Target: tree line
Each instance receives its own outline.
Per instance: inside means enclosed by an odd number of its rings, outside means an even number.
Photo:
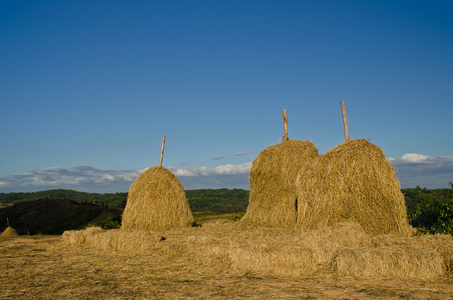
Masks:
[[[453,233],[453,182],[450,189],[429,189],[418,187],[406,189],[402,189],[405,199],[408,218],[411,225],[427,233]],[[187,190],[186,193],[192,212],[197,215],[201,215],[235,213],[245,212],[248,205],[249,191],[241,189],[225,189],[205,189]],[[59,189],[51,190],[27,193],[0,193],[0,203],[9,203],[13,204],[23,202],[44,199],[67,199],[87,204],[95,204],[104,207],[125,207],[128,193],[105,193],[105,194],[81,192],[73,190]]]

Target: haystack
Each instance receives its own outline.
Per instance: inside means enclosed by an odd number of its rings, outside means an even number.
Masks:
[[[297,196],[299,202],[296,227],[300,228],[304,231],[323,228],[341,222],[355,222],[361,225],[366,233],[373,235],[382,234],[396,234],[402,236],[409,236],[410,230],[408,223],[404,198],[400,188],[400,184],[391,165],[380,148],[363,139],[354,140],[348,139],[339,145],[303,166],[297,177]]]
[[[257,226],[280,227],[294,227],[296,222],[297,208],[298,204],[297,201],[295,183],[298,172],[309,162],[318,157],[318,151],[311,141],[287,140],[275,145],[271,146],[262,151],[253,162],[249,180],[250,184],[250,190],[249,205],[246,214],[241,220],[241,224]]]
[[[0,236],[4,237],[13,236],[17,236],[19,235],[16,230],[11,227],[7,227],[0,235]]]
[[[172,172],[165,168],[160,166],[155,166],[147,170],[140,175],[132,185],[129,192],[127,202],[122,219],[122,229],[133,229],[147,231],[161,231],[174,228],[190,226],[193,222],[193,218],[185,192],[179,180]]]

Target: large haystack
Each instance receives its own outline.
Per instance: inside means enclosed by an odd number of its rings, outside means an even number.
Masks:
[[[165,168],[160,166],[155,166],[147,170],[140,175],[132,185],[129,192],[127,202],[122,219],[122,228],[149,231],[160,231],[174,228],[190,226],[193,222],[193,218],[185,192],[179,180],[172,172]]]
[[[0,235],[0,236],[5,237],[14,236],[18,236],[18,234],[16,230],[11,227],[7,227]]]
[[[393,168],[387,160],[381,149],[364,139],[353,140],[349,139],[314,160],[301,169],[297,181],[297,188],[299,205],[297,219],[297,227],[305,231],[326,227],[337,223],[351,221],[360,224],[369,235],[386,234],[390,233],[408,237],[410,233],[406,212],[404,197],[400,189],[400,185]]]
[[[297,174],[304,166],[307,163],[318,157],[318,151],[311,141],[288,140],[269,147],[262,151],[254,161],[252,167],[250,174],[250,191],[249,204],[247,212],[241,221],[241,224],[257,226],[282,227],[294,227],[296,221],[297,209],[297,202],[295,184]]]

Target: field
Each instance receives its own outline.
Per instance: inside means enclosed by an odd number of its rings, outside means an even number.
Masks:
[[[300,242],[290,240],[287,231],[244,231],[228,221],[212,221],[201,227],[164,233],[165,241],[150,241],[152,248],[139,251],[116,251],[112,241],[105,245],[90,246],[86,243],[78,246],[70,243],[67,236],[21,236],[0,238],[0,252],[2,271],[0,275],[0,299],[59,299],[63,298],[82,299],[453,299],[453,281],[451,277],[443,276],[426,277],[422,274],[410,275],[408,279],[398,275],[393,277],[383,276],[352,276],[335,274],[328,272],[297,273],[281,259],[282,270],[265,262],[271,248],[283,252]],[[227,261],[224,249],[234,245],[242,245],[234,257],[230,251]],[[355,235],[354,227],[345,227]],[[253,258],[246,251],[252,251]],[[246,265],[254,259],[253,265]]]

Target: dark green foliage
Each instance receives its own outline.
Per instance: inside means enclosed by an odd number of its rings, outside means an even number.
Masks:
[[[205,213],[218,214],[235,213],[247,210],[248,203],[249,191],[240,189],[224,189],[209,189],[187,190],[186,193],[191,210],[194,214]]]
[[[111,218],[110,217],[98,223],[91,223],[86,227],[100,227],[105,230],[114,229],[120,229],[121,227],[121,217]]]
[[[128,193],[108,193],[102,194],[81,192],[72,190],[56,189],[57,190],[52,190],[24,193],[0,193],[0,202],[17,204],[17,203],[43,199],[54,199],[71,200],[85,204],[91,203],[100,205],[104,207],[124,207],[125,205]]]
[[[443,189],[429,190],[425,188],[416,187],[415,189],[406,189],[402,191],[405,195],[408,212],[408,217],[412,226],[420,229],[420,231],[427,233],[440,233],[453,234],[453,183],[450,183],[452,189]]]

